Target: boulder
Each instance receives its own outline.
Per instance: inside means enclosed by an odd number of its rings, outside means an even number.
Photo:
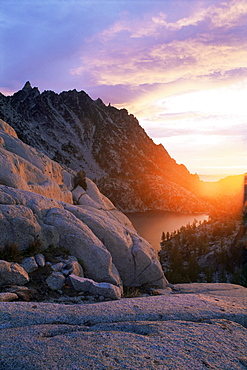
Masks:
[[[159,288],[164,288],[167,284],[160,265],[149,243],[139,236],[132,226],[131,222],[120,212],[115,209],[101,209],[90,206],[77,206],[56,201],[37,194],[0,185],[0,194],[5,204],[0,205],[1,213],[0,229],[2,233],[2,247],[8,243],[16,243],[21,250],[26,250],[35,240],[39,241],[42,250],[51,245],[55,247],[64,248],[80,260],[86,277],[90,278],[98,282],[108,282],[117,285],[121,285],[121,279],[125,286],[139,286],[145,284],[155,285]]]
[[[23,301],[31,301],[35,293],[35,290],[29,288],[25,286],[12,286],[4,290],[7,292],[12,293],[14,293],[17,297],[17,299],[19,299]]]
[[[51,269],[54,271],[58,271],[62,272],[65,276],[67,276],[71,274],[74,274],[78,276],[84,277],[84,275],[82,267],[79,263],[76,257],[72,256],[68,256],[68,258],[58,257],[57,256],[57,260],[60,261],[56,263],[51,265]]]
[[[8,292],[1,292],[0,295],[0,302],[10,302],[16,300],[18,300],[18,295],[14,293]]]
[[[93,296],[97,295],[100,296],[114,300],[122,298],[121,297],[121,289],[112,284],[106,283],[98,283],[90,279],[85,278],[77,276],[73,274],[71,274],[68,278],[69,283],[75,290],[93,295]]]
[[[45,249],[50,245],[59,248],[64,248],[79,259],[86,277],[99,282],[106,282],[120,286],[122,281],[125,286],[137,286],[148,284],[161,288],[165,287],[167,283],[155,254],[149,243],[139,236],[128,219],[116,209],[101,209],[90,206],[78,206],[56,201],[37,194],[0,185],[0,194],[5,203],[0,205],[1,215],[0,229],[2,233],[1,244],[2,249],[8,243],[17,243],[19,250],[24,250],[38,240],[41,249]]]
[[[4,204],[22,205],[26,207],[31,209],[36,218],[41,220],[46,214],[48,210],[55,207],[59,208],[63,208],[63,205],[59,202],[51,198],[35,193],[29,191],[25,191],[11,187],[0,185],[0,195],[1,194],[0,201],[3,197],[5,201]]]
[[[57,245],[59,238],[56,228],[51,225],[44,224],[43,219],[48,210],[57,207],[64,208],[61,204],[52,199],[27,191],[11,188],[6,186],[0,185],[0,230],[1,235],[0,244],[0,248],[2,248],[7,244],[17,244],[20,250],[26,250],[34,241],[38,241],[41,249],[45,249],[50,245]],[[1,204],[2,199],[5,204]]]
[[[85,205],[100,209],[110,210],[115,208],[112,202],[102,194],[100,192],[98,188],[95,183],[91,180],[87,178],[85,180],[85,186],[84,187],[80,186],[81,183],[76,182],[75,185],[77,185],[73,191],[72,190],[73,198],[79,205]]]
[[[59,290],[63,287],[65,280],[65,279],[64,275],[60,272],[53,272],[46,280],[46,282],[50,289],[55,290]]]
[[[63,262],[59,262],[57,263],[52,265],[51,268],[53,271],[57,272],[62,270],[63,268],[63,264],[64,266]]]
[[[164,288],[168,283],[164,276],[161,266],[150,244],[138,235],[131,225],[130,221],[124,220],[124,215],[121,224],[116,216],[119,212],[112,213],[112,211],[107,211],[84,206],[83,207],[66,204],[65,208],[75,215],[77,219],[79,219],[87,225],[99,239],[103,242],[105,246],[111,254],[114,264],[118,270],[121,278],[125,286],[138,286],[151,283],[159,288]]]
[[[0,260],[0,286],[11,285],[22,285],[26,284],[29,280],[29,278],[28,274],[23,267],[22,267],[17,263],[9,262],[2,260]]]
[[[41,232],[41,227],[38,222],[31,209],[25,206],[21,205],[4,205],[0,204],[0,233],[1,237],[0,242],[0,248],[2,248],[6,245],[17,244],[21,250],[25,250],[33,243],[36,238]]]
[[[24,259],[23,259],[21,263],[21,266],[28,272],[26,273],[30,273],[38,269],[38,265],[36,261],[35,257],[28,257]]]
[[[81,263],[86,276],[91,278],[99,282],[108,282],[117,285],[121,285],[121,281],[117,270],[113,264],[111,255],[103,244],[93,233],[87,225],[77,218],[70,212],[66,210],[57,208],[49,210],[45,218],[45,223],[55,226],[60,236],[59,241],[59,247],[67,249],[70,253],[79,259]]]
[[[71,274],[73,274],[77,276],[84,277],[84,275],[82,267],[79,263],[80,262],[73,260],[75,261],[68,261],[68,262],[65,266],[66,270],[67,268],[69,272]]]
[[[36,263],[39,265],[37,266],[44,267],[45,265],[45,258],[43,254],[39,253],[40,254],[35,255]]]

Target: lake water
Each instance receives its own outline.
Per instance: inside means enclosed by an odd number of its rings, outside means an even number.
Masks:
[[[160,244],[161,240],[162,232],[172,232],[175,230],[180,229],[181,226],[185,226],[189,223],[193,224],[194,218],[198,221],[203,221],[208,219],[208,215],[204,214],[183,214],[174,212],[162,211],[148,211],[144,212],[140,212],[128,213],[126,215],[130,220],[137,231],[141,236],[150,242],[157,254],[160,249]]]

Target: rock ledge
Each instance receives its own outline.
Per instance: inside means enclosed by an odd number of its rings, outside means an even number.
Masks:
[[[2,351],[0,367],[6,370],[15,369],[35,370],[44,369],[151,369],[226,369],[245,369],[247,365],[246,349],[247,343],[247,288],[229,284],[179,284],[175,286],[178,292],[157,296],[129,299],[85,305],[67,305],[30,302],[0,303],[0,340]]]

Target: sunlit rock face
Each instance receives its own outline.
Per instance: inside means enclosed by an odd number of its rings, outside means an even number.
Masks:
[[[66,170],[43,154],[22,142],[11,127],[3,121],[0,121],[0,137],[1,141],[0,154],[0,251],[8,245],[16,245],[20,251],[26,250],[34,243],[38,243],[42,251],[51,246],[66,250],[81,262],[86,278],[92,279],[97,282],[106,282],[118,286],[140,286],[146,284],[161,287],[166,287],[167,283],[160,265],[149,243],[140,237],[126,216],[114,207],[110,200],[101,194],[99,190],[92,180],[86,178],[81,182],[84,188],[78,185],[74,189],[76,173],[71,170]]]
[[[203,212],[209,208],[192,192],[197,186],[200,181],[197,175],[191,175],[184,165],[179,165],[169,155],[163,146],[154,144],[139,124],[136,118],[125,109],[117,109],[111,106],[106,106],[100,99],[92,100],[84,91],[78,92],[74,90],[57,94],[51,91],[44,91],[41,95],[37,88],[32,88],[30,83],[26,83],[23,89],[11,96],[6,97],[0,93],[0,117],[10,124],[24,142],[41,151],[54,160],[69,167],[77,172],[83,167],[88,177],[95,180],[100,190],[121,210],[128,211],[157,209],[187,212]]]
[[[72,195],[65,184],[66,179],[71,177],[59,164],[51,160],[50,158],[27,145],[17,138],[15,131],[7,124],[4,121],[0,120],[0,170],[0,183],[8,186],[41,194],[54,199],[72,203]]]

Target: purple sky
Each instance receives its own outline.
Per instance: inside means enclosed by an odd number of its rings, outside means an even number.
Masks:
[[[246,107],[247,89],[247,0],[222,1],[174,0],[89,0],[39,0],[1,0],[0,8],[1,26],[0,91],[5,94],[10,94],[22,88],[27,79],[41,90],[53,90],[57,92],[71,89],[84,90],[94,99],[100,97],[105,103],[126,108],[138,118],[141,124],[156,143],[162,143],[178,163],[184,163],[191,172],[201,174],[220,174],[243,173],[247,171],[247,111]]]

